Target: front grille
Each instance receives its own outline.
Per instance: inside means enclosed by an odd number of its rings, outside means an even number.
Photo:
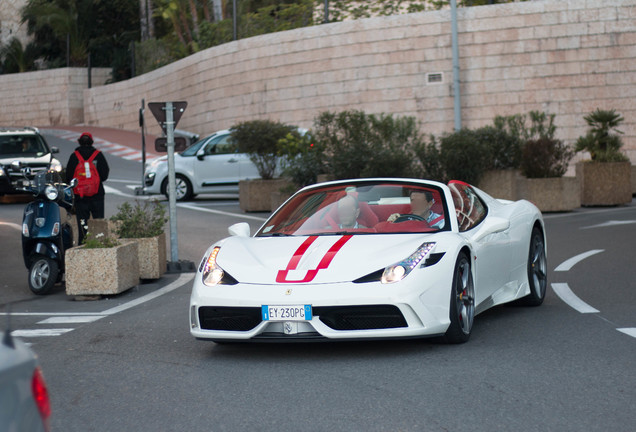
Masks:
[[[207,330],[244,331],[249,331],[256,327],[262,320],[261,309],[252,307],[199,307],[199,320],[202,329]]]
[[[371,305],[367,306],[339,306],[317,307],[313,307],[313,314],[319,317],[324,324],[335,330],[361,330],[390,328],[407,327],[407,323],[398,307],[391,305]]]
[[[34,163],[32,164],[28,163],[22,165],[22,169],[23,168],[29,167],[31,171],[31,175],[27,176],[29,180],[32,179],[40,172],[46,172],[49,168],[49,163]],[[24,174],[20,171],[15,171],[9,170],[9,175],[13,182],[14,180],[24,179]]]

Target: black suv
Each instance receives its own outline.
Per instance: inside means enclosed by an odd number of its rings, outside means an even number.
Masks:
[[[26,176],[30,180],[37,172],[50,170],[61,172],[63,168],[59,160],[54,158],[52,154],[59,153],[59,148],[49,146],[36,128],[29,127],[17,128],[0,127],[0,195],[17,193],[16,188]]]

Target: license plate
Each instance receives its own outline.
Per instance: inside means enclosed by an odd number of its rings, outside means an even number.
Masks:
[[[262,305],[262,319],[265,321],[308,321],[312,319],[312,310],[311,305]]]

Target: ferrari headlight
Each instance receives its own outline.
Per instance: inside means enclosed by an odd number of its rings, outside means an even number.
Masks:
[[[202,272],[203,273],[202,278],[203,283],[208,286],[214,286],[218,284],[222,280],[224,273],[222,269],[217,265],[216,260],[220,247],[215,247],[205,262]]]
[[[216,262],[220,247],[215,247],[207,258],[204,258],[200,266],[202,273],[202,282],[207,286],[215,286],[220,284],[227,285],[233,285],[238,284],[238,281],[222,269]]]
[[[398,263],[385,268],[380,281],[384,284],[397,282],[403,279],[421,262],[430,254],[436,243],[434,242],[425,242],[416,251],[407,258]]]
[[[56,200],[58,196],[58,188],[52,185],[47,185],[45,189],[45,196],[50,200]]]

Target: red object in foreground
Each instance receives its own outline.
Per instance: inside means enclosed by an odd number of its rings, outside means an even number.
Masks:
[[[47,387],[40,369],[39,367],[35,369],[32,380],[32,390],[33,396],[43,421],[46,432],[50,430],[49,421],[51,414],[51,407]]]

